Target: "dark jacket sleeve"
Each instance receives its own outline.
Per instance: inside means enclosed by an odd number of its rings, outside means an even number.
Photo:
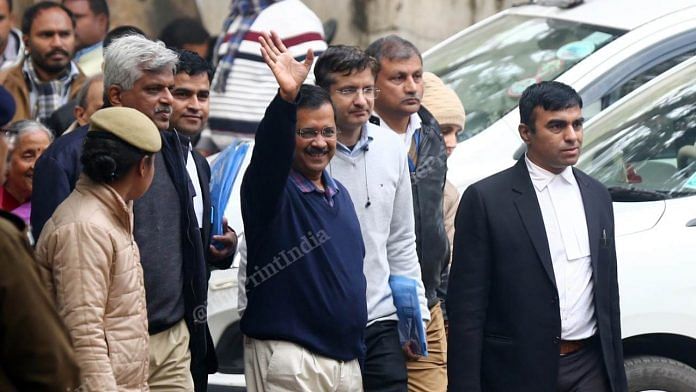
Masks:
[[[199,309],[206,307],[207,293],[208,271],[206,267],[206,251],[203,247],[203,237],[198,225],[195,214],[189,185],[190,181],[183,154],[185,150],[178,134],[172,131],[161,131],[162,141],[161,155],[156,159],[163,159],[167,171],[176,189],[177,194],[168,196],[177,198],[180,204],[181,214],[183,270],[184,286],[183,291],[185,307],[185,318],[189,332],[189,347],[191,355],[191,363],[190,368],[196,392],[205,391],[207,387],[207,374],[217,371],[217,360],[214,349],[211,344],[210,333],[208,329],[207,316],[204,312],[202,320]]]
[[[441,287],[443,279],[447,279],[446,273],[450,258],[450,246],[445,227],[443,209],[444,186],[446,181],[447,159],[443,138],[439,126],[432,116],[424,107],[418,112],[422,121],[421,131],[422,135],[419,147],[417,167],[411,178],[413,193],[417,252],[421,266],[422,278],[430,308],[439,301],[438,296],[446,298],[446,287]]]
[[[79,368],[75,359],[69,335],[38,277],[35,264],[26,241],[21,241],[22,234],[17,231],[7,233],[6,226],[0,221],[0,256],[0,339],[0,390],[39,391],[60,391],[73,390],[79,386]],[[4,375],[13,387],[3,385]]]
[[[250,231],[250,226],[260,227],[266,225],[274,216],[289,175],[293,159],[295,144],[296,104],[287,102],[277,94],[267,109],[256,133],[255,144],[250,164],[245,173],[241,189],[241,196],[242,212],[246,230]]]
[[[74,110],[77,104],[77,99],[70,99],[67,103],[60,107],[52,113],[48,120],[47,126],[52,129],[56,136],[61,136],[68,127],[75,121]]]
[[[36,164],[33,177],[32,206],[30,220],[34,239],[38,241],[39,236],[43,227],[60,203],[67,198],[72,189],[67,173],[63,166],[53,156],[41,156]]]
[[[448,391],[481,391],[481,363],[483,340],[483,330],[486,320],[491,274],[491,263],[490,242],[484,202],[475,186],[470,186],[462,197],[455,222],[454,253],[450,273],[447,301],[446,300],[449,322],[448,351]]]
[[[82,148],[88,127],[84,126],[55,140],[36,162],[33,179],[31,222],[33,238],[38,241],[41,230],[56,209],[67,197],[71,193],[82,170],[80,159]]]

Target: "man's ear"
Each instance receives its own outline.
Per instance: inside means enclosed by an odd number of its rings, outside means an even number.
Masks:
[[[87,123],[82,117],[85,112],[84,108],[78,105],[77,104],[73,110],[73,112],[74,116],[80,126],[82,126],[86,124]]]
[[[518,131],[520,135],[521,138],[525,144],[529,145],[531,137],[531,130],[526,124],[520,123],[518,126]]]
[[[122,91],[120,87],[116,85],[109,85],[107,93],[107,97],[112,106],[122,106],[121,97],[121,95]]]

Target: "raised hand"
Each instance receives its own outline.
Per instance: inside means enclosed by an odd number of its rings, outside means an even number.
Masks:
[[[299,62],[290,54],[278,35],[272,31],[270,35],[264,31],[259,39],[261,46],[261,53],[263,58],[273,73],[280,87],[280,96],[285,100],[289,102],[294,102],[301,86],[308,74],[314,60],[314,52],[309,48],[304,62]]]

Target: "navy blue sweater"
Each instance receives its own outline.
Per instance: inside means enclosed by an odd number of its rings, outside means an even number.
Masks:
[[[242,213],[248,249],[247,286],[248,304],[241,321],[241,331],[254,339],[291,341],[313,352],[333,359],[347,361],[362,357],[364,351],[363,336],[367,320],[366,299],[366,282],[363,271],[364,246],[357,217],[348,192],[339,182],[332,208],[318,192],[302,193],[289,178],[295,144],[296,106],[276,96],[268,108],[256,134],[256,141],[251,162],[244,177],[241,190]]]

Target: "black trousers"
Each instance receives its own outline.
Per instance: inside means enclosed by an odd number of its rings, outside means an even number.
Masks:
[[[365,392],[407,392],[407,372],[405,358],[401,348],[397,326],[397,321],[390,321],[375,322],[366,329],[365,342],[367,348],[363,371],[363,387]]]
[[[557,392],[611,392],[611,388],[608,381],[599,339],[595,336],[589,345],[573,353],[560,357],[559,372],[557,388]]]

